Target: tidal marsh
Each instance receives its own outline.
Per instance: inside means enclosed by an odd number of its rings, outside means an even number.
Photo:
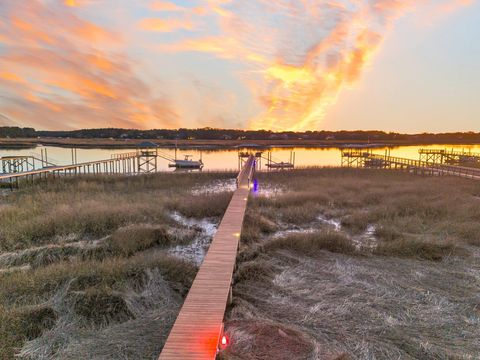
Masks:
[[[430,359],[475,358],[480,352],[480,315],[479,308],[480,278],[480,182],[448,177],[419,177],[401,172],[329,168],[258,174],[259,187],[282,188],[282,192],[268,196],[252,195],[244,225],[233,292],[233,303],[227,314],[226,330],[233,344],[221,355],[227,359]],[[261,223],[269,224],[266,232]]]
[[[52,358],[73,359],[99,358],[108,359],[129,358],[140,359],[157,358],[196,273],[198,264],[170,250],[193,243],[200,237],[208,242],[214,232],[206,234],[198,227],[186,226],[177,217],[194,218],[217,225],[231,197],[231,192],[201,193],[193,191],[214,182],[229,181],[236,176],[232,173],[190,173],[186,174],[160,174],[130,177],[102,176],[58,179],[48,184],[39,184],[6,194],[0,200],[0,359],[48,359]]]
[[[219,356],[223,359],[424,359],[471,358],[480,352],[480,314],[479,310],[480,276],[480,183],[466,179],[423,177],[388,171],[365,171],[349,169],[304,169],[290,172],[258,173],[260,191],[251,195],[245,217],[233,286],[233,302],[226,314],[226,331],[231,340],[230,346]],[[210,240],[231,197],[231,191],[203,191],[210,183],[232,183],[233,173],[204,174],[163,174],[133,177],[101,177],[68,178],[7,194],[0,201],[0,358],[39,359],[62,358],[153,359],[158,356],[191,284]]]

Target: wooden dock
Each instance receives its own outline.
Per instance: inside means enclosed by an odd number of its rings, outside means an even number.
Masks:
[[[462,165],[471,165],[476,166],[480,165],[480,153],[473,152],[469,151],[465,151],[442,149],[419,149],[420,161],[424,161],[430,163],[439,164]]]
[[[79,163],[75,163],[68,165],[54,165],[45,160],[40,160],[44,166],[36,169],[33,163],[27,163],[23,165],[28,157],[6,157],[0,158],[5,167],[11,168],[10,164],[15,161],[15,169],[26,169],[26,171],[18,171],[0,173],[0,181],[5,182],[10,182],[11,187],[19,187],[19,181],[23,180],[27,183],[32,183],[37,179],[44,179],[68,176],[94,174],[104,174],[106,175],[119,174],[152,173],[157,171],[157,158],[161,157],[158,153],[157,149],[147,149],[128,153],[114,154],[108,159],[99,160]]]
[[[415,174],[432,175],[447,175],[480,180],[480,168],[454,165],[440,164],[424,161],[410,159],[372,153],[371,151],[354,149],[342,150],[342,166],[349,167],[355,167],[402,170],[411,172]]]
[[[212,360],[216,357],[219,342],[223,332],[223,322],[225,310],[231,296],[231,289],[232,279],[243,220],[249,195],[250,185],[255,168],[255,157],[250,155],[244,165],[237,179],[237,189],[234,194],[216,233],[204,260],[195,279],[159,358],[161,360],[181,359]]]
[[[116,159],[116,158],[80,163],[70,165],[52,166],[43,167],[38,169],[4,174],[0,174],[0,181],[9,181],[12,187],[18,187],[20,180],[24,180],[27,183],[33,183],[35,179],[48,179],[49,177],[54,178],[62,176],[93,174],[125,174],[135,172],[138,170],[134,163],[139,160],[135,157],[128,158]]]

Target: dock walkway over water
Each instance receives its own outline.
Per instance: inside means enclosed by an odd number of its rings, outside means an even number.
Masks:
[[[234,193],[226,212],[213,239],[207,254],[200,268],[159,358],[161,360],[179,359],[214,360],[223,331],[223,320],[227,304],[231,296],[231,287],[241,230],[249,193],[250,185],[255,169],[255,157],[251,154],[243,167],[237,179],[237,189]]]
[[[419,149],[420,161],[424,161],[430,163],[439,164],[443,164],[460,165],[465,164],[480,165],[480,153],[468,151],[464,151],[443,149]]]
[[[139,154],[129,154],[129,156],[94,161],[79,163],[68,165],[53,165],[31,170],[25,171],[6,173],[0,173],[0,181],[10,181],[11,184],[18,187],[19,180],[24,180],[27,182],[32,182],[36,179],[48,179],[48,177],[58,177],[64,175],[97,174],[124,174],[138,172],[143,172],[139,162],[141,158]]]
[[[376,168],[385,169],[395,169],[409,171],[417,174],[440,175],[447,175],[480,180],[480,168],[452,165],[441,164],[392,156],[388,155],[375,154],[369,151],[364,151],[356,149],[348,149],[342,151],[342,166],[351,167]]]
[[[0,157],[0,182],[9,182],[12,188],[19,186],[20,181],[27,183],[33,183],[35,179],[46,179],[64,176],[94,174],[92,175],[103,174],[109,175],[117,174],[153,173],[158,171],[158,159],[162,158],[174,163],[174,167],[192,170],[201,170],[203,166],[202,161],[184,160],[178,160],[167,157],[156,148],[149,148],[145,149],[139,149],[134,152],[112,154],[111,158],[99,160],[78,163],[73,161],[72,155],[72,164],[64,165],[60,165],[49,162],[45,159],[41,159],[30,156],[18,156]],[[39,162],[42,167],[35,167]]]

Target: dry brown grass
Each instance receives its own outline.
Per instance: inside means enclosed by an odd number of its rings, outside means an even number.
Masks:
[[[119,229],[112,234],[107,243],[107,247],[115,254],[122,256],[130,256],[140,251],[156,246],[160,246],[165,247],[173,244],[173,240],[164,227],[154,227],[150,225],[131,225],[131,226]]]
[[[168,215],[172,208],[180,211],[187,216],[197,217],[220,216],[228,204],[229,194],[193,196],[188,192],[192,187],[205,185],[214,180],[232,178],[233,174],[189,173],[187,174],[160,174],[131,177],[110,177],[106,176],[61,179],[46,186],[39,185],[12,193],[0,202],[0,250],[13,250],[46,243],[58,238],[74,235],[78,238],[87,237],[99,237],[107,235],[119,228],[129,224],[142,223],[169,223],[170,219]]]
[[[113,291],[109,289],[90,288],[85,291],[78,294],[75,299],[73,307],[75,314],[83,318],[89,325],[93,324],[96,326],[107,326],[117,322],[124,322],[135,317],[134,315],[129,309],[121,293]]]
[[[256,260],[258,261],[247,261],[240,264],[238,268],[235,272],[235,282],[256,281],[261,281],[269,278],[273,276],[274,270],[272,266],[267,262],[263,262]]]
[[[480,231],[480,182],[455,178],[418,177],[391,171],[366,171],[350,169],[308,169],[289,172],[259,173],[260,187],[281,188],[285,192],[267,197],[258,196],[249,203],[248,213],[254,218],[260,214],[274,223],[281,232],[272,236],[265,234],[250,220],[245,224],[235,277],[233,305],[226,316],[226,328],[234,344],[224,355],[229,359],[250,359],[255,352],[260,358],[357,359],[419,358],[424,359],[474,358],[480,351],[477,340],[480,335],[478,324],[478,282],[479,250],[470,245],[479,245]],[[265,324],[278,324],[292,330],[312,344],[312,352],[301,353],[297,343],[276,338],[276,330],[263,331]],[[278,348],[264,345],[273,338]],[[265,348],[259,350],[257,344]]]
[[[26,305],[39,303],[48,299],[54,291],[73,278],[72,289],[79,290],[94,286],[98,287],[105,286],[113,288],[117,285],[121,286],[124,279],[141,279],[145,269],[158,268],[166,279],[170,281],[184,294],[187,290],[196,272],[196,267],[180,259],[166,256],[161,254],[149,256],[149,255],[140,254],[129,258],[113,258],[102,261],[78,261],[59,263],[29,271],[0,274],[0,280],[2,284],[0,291],[0,303],[7,305]]]
[[[16,348],[20,347],[26,341],[38,336],[54,322],[55,317],[50,310],[41,304],[49,301],[62,287],[67,286],[72,295],[75,294],[75,301],[73,307],[76,314],[84,319],[86,324],[106,326],[116,322],[122,322],[130,319],[132,315],[126,306],[122,290],[128,283],[140,288],[144,285],[145,272],[150,269],[158,269],[164,278],[169,282],[172,289],[184,296],[187,292],[196,273],[196,268],[183,260],[162,255],[146,255],[142,254],[128,258],[114,258],[101,261],[86,261],[63,263],[59,263],[25,272],[17,272],[0,275],[0,317],[2,321],[0,327],[0,353],[4,359],[12,358]],[[32,315],[35,309],[43,310],[40,314]]]
[[[324,250],[336,253],[355,254],[355,248],[351,241],[345,236],[337,232],[326,231],[322,232],[290,235],[270,240],[263,245],[263,249],[268,252],[278,250],[288,250],[300,253],[306,256],[316,256],[319,252]]]
[[[238,321],[230,324],[235,328],[235,333],[228,334],[237,340],[221,355],[220,359],[230,359],[261,360],[273,359],[280,360],[303,359],[311,359],[314,345],[306,335],[282,324],[265,321],[249,322],[251,321]],[[237,336],[243,333],[253,333],[257,336],[245,339],[240,336]],[[248,346],[249,352],[245,353],[242,348]]]
[[[245,216],[242,228],[241,237],[241,244],[251,244],[259,241],[261,237],[275,232],[278,228],[276,223],[260,213],[253,211],[248,211]]]
[[[224,213],[232,197],[232,193],[226,192],[221,192],[219,193],[214,193],[202,195],[192,195],[185,197],[176,197],[172,199],[169,199],[167,206],[171,211],[177,211],[187,217],[200,218],[217,217],[221,217]]]
[[[27,265],[32,267],[23,271],[0,272],[0,359],[13,359],[23,346],[27,347],[21,358],[28,358],[37,352],[52,351],[49,356],[55,357],[57,349],[54,341],[65,341],[65,346],[69,344],[68,336],[78,337],[90,331],[112,331],[112,338],[120,338],[114,328],[129,323],[142,328],[149,340],[141,346],[150,355],[152,350],[156,356],[162,343],[150,333],[153,328],[157,334],[167,334],[174,318],[171,313],[175,312],[189,289],[197,270],[193,264],[166,254],[167,248],[192,241],[197,234],[195,230],[186,229],[171,218],[171,212],[175,210],[189,216],[201,218],[220,216],[232,194],[200,195],[191,196],[190,190],[216,181],[231,178],[234,174],[184,173],[126,177],[112,177],[106,176],[58,179],[47,186],[40,184],[30,188],[23,188],[0,199],[0,251],[13,251],[2,258],[2,268]],[[113,354],[119,349],[104,346],[101,351]],[[80,348],[75,350],[76,354],[100,351]],[[160,327],[153,318],[162,318]],[[70,356],[67,350],[60,357]],[[47,340],[53,336],[56,340]]]
[[[261,197],[253,200],[251,204],[252,210],[265,214],[273,221],[282,221],[291,226],[302,226],[311,222],[320,214],[335,218],[341,221],[342,227],[353,234],[359,234],[365,231],[368,225],[375,225],[378,238],[386,241],[401,240],[408,234],[424,240],[433,238],[444,239],[448,238],[459,244],[478,245],[480,240],[480,201],[478,195],[480,191],[480,182],[448,177],[420,177],[398,172],[375,170],[333,169],[308,169],[291,172],[259,174],[259,184],[267,183],[271,186],[287,189],[284,193],[270,198]]]
[[[30,340],[40,336],[42,332],[52,327],[56,320],[56,314],[50,307],[42,305],[25,307],[8,311],[0,304],[0,359],[13,359],[15,355],[15,348],[22,344],[26,340]]]
[[[465,251],[461,249],[453,243],[437,243],[412,239],[403,239],[405,240],[392,241],[380,243],[373,251],[374,254],[385,256],[391,256],[411,258],[416,258],[424,260],[436,261],[440,261],[449,256],[457,256],[464,255]]]

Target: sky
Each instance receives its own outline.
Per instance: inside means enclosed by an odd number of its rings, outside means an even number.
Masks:
[[[480,3],[473,0],[239,0],[0,0],[0,126],[26,126],[49,130],[109,127],[150,129],[155,128],[203,127],[284,130],[380,130],[406,132],[480,131]]]

